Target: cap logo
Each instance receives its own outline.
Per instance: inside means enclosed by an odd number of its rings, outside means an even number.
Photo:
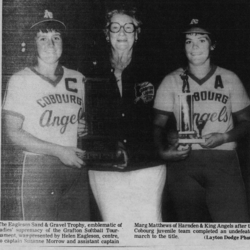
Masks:
[[[44,18],[48,18],[52,19],[53,17],[53,13],[48,11],[49,10],[45,10],[44,17]]]
[[[197,24],[199,23],[199,20],[197,19],[192,19],[190,23],[190,25]]]
[[[54,19],[53,18],[53,13],[47,10],[45,10],[44,15],[42,20],[32,25],[30,28],[31,29],[36,26],[42,23],[49,22],[53,21],[54,22],[60,23],[64,28],[66,31],[66,27],[64,23],[58,20]]]

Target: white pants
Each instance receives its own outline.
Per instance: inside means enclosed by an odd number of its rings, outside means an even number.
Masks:
[[[166,179],[166,169],[165,165],[159,165],[161,166],[147,168],[128,172],[120,172],[98,171],[90,170],[89,173],[90,185],[104,221],[129,222],[158,222],[162,221],[161,206],[162,194]]]

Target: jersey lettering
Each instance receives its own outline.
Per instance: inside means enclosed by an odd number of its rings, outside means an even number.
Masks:
[[[62,103],[62,100],[61,95],[57,94],[56,93],[55,97],[58,103]]]
[[[50,99],[52,103],[56,103],[56,100],[54,96],[53,95],[49,95]]]
[[[62,98],[63,96],[63,100],[65,103],[69,103],[69,96],[68,95],[64,95],[63,93]]]
[[[216,89],[220,87],[220,88],[224,88],[222,80],[220,75],[217,75],[215,81],[214,89],[215,88]]]
[[[75,78],[65,78],[65,82],[66,88],[67,90],[72,92],[76,93],[79,91],[75,88],[70,88],[69,84],[70,82],[77,83],[77,79]]]
[[[219,101],[220,102],[222,95],[223,94],[216,93],[215,97],[215,101]]]
[[[213,100],[214,98],[214,94],[216,93],[212,92],[208,92],[208,100]]]
[[[62,115],[64,116],[53,116],[53,111],[51,110],[47,110],[41,115],[39,123],[41,127],[48,127],[53,126],[53,127],[57,126],[60,127],[61,125],[60,132],[62,134],[64,134],[66,130],[69,123],[72,124],[74,124],[78,122],[80,118],[82,110],[82,108],[80,108],[78,112],[78,116],[77,117],[74,113],[70,116]]]
[[[198,113],[194,113],[194,116],[193,114],[195,124],[197,124],[197,121],[201,121],[200,120],[204,121],[217,122],[215,121],[223,122],[227,122],[229,117],[228,118],[227,110],[226,106],[223,106],[223,107],[219,113],[216,112],[212,113],[204,113],[202,114]]]
[[[76,96],[72,95],[70,97],[71,103],[76,103]]]
[[[213,101],[213,100],[215,101],[222,102],[220,103],[226,104],[228,100],[229,97],[226,95],[222,95],[221,93],[217,93],[209,91],[203,91],[199,92],[195,92],[193,93],[193,97],[194,101],[208,101],[206,100]]]
[[[224,106],[220,112],[219,114],[218,121],[221,122],[227,122],[228,120],[228,115],[226,111],[227,111],[226,106]]]
[[[44,100],[47,105],[51,104],[51,102],[49,98],[50,97],[43,97]]]
[[[50,95],[43,97],[42,98],[37,100],[37,103],[43,108],[49,105],[59,103],[71,103],[78,104],[80,107],[82,104],[82,100],[81,98],[74,95],[69,95],[61,94],[63,95],[57,94],[53,95]]]

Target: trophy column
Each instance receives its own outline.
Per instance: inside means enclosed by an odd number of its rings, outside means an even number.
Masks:
[[[197,134],[195,130],[194,129],[194,114],[193,116],[194,110],[194,106],[193,95],[190,93],[183,93],[178,95],[179,99],[179,120],[178,129],[179,139],[179,143],[187,144],[204,143],[205,139],[201,138],[200,132],[198,137]]]

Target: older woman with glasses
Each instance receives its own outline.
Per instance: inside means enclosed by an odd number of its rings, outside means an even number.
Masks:
[[[107,63],[98,74],[108,78],[107,83],[99,90],[103,100],[103,104],[99,111],[101,116],[105,112],[105,129],[109,135],[115,136],[117,139],[118,155],[123,156],[124,162],[113,167],[111,171],[101,171],[93,170],[89,171],[90,182],[93,193],[104,221],[161,221],[161,198],[166,176],[166,168],[154,156],[152,133],[152,108],[155,91],[154,83],[155,79],[149,74],[153,71],[147,66],[145,66],[145,58],[139,58],[134,56],[134,49],[141,30],[141,23],[137,17],[135,9],[131,9],[122,8],[108,11],[106,15],[106,25],[104,31],[106,38],[110,48],[110,58],[103,64]]]

